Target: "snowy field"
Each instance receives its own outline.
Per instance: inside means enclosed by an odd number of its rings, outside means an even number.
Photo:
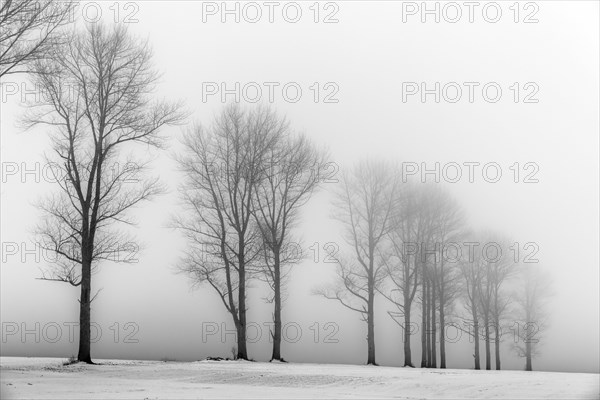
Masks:
[[[175,362],[108,360],[95,360],[102,365],[75,364],[62,366],[63,359],[43,358],[0,357],[2,399],[157,399],[252,398],[256,399],[295,398],[341,398],[345,399],[386,398],[412,399],[435,398],[460,399],[464,398],[555,399],[599,399],[599,374],[504,371],[443,370],[341,365],[261,363],[225,361]]]

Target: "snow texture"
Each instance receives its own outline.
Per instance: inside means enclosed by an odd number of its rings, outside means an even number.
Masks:
[[[425,398],[446,399],[476,399],[499,398],[522,399],[598,399],[600,395],[600,374],[509,371],[446,370],[325,364],[265,363],[241,361],[214,361],[178,362],[111,360],[96,360],[100,365],[75,364],[63,365],[64,359],[40,358],[0,357],[0,379],[2,399],[184,399],[248,399],[317,398],[356,399],[372,398],[421,399]]]

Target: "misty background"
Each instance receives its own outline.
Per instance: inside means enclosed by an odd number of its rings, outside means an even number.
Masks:
[[[273,24],[265,16],[258,23],[221,21],[221,14],[203,16],[203,2],[135,2],[138,8],[122,9],[119,19],[135,11],[130,31],[151,41],[156,68],[163,73],[156,97],[184,100],[194,119],[208,124],[224,104],[219,94],[210,96],[203,90],[209,82],[230,88],[252,82],[296,83],[304,92],[297,103],[288,102],[277,88],[272,106],[320,146],[327,147],[340,175],[358,160],[367,157],[428,164],[456,162],[499,163],[504,175],[498,183],[488,183],[478,174],[473,182],[443,183],[466,211],[470,227],[500,231],[519,243],[536,242],[539,246],[538,260],[553,278],[555,296],[549,300],[550,326],[542,340],[542,355],[535,361],[537,370],[599,372],[598,126],[598,2],[539,2],[538,23],[514,23],[507,4],[502,3],[503,19],[489,24],[475,12],[475,22],[421,22],[418,14],[402,22],[402,2],[338,2],[337,23],[315,23],[308,3],[300,3],[304,15],[298,23],[288,23],[276,12]],[[136,151],[149,151],[155,158],[152,165],[170,191],[133,211],[139,225],[133,231],[145,245],[134,264],[103,263],[93,282],[93,291],[102,289],[92,305],[92,318],[103,331],[91,350],[94,358],[110,358],[198,360],[207,356],[231,356],[233,333],[221,340],[221,325],[234,332],[234,324],[210,287],[191,290],[188,278],[174,273],[186,244],[181,234],[167,226],[181,204],[177,187],[182,179],[171,156],[181,150],[177,140],[186,128],[167,128],[170,148],[165,153],[137,146]],[[41,214],[31,203],[54,188],[41,171],[23,175],[24,166],[31,171],[51,147],[43,127],[24,132],[16,126],[24,110],[23,88],[33,89],[22,76],[3,80],[1,124],[2,187],[1,191],[2,243],[1,291],[2,355],[67,357],[76,352],[77,340],[70,341],[68,324],[78,322],[78,289],[61,283],[38,281],[44,257],[24,252],[22,242],[33,249],[30,232]],[[331,218],[333,183],[326,183],[302,210],[301,223],[296,228],[306,259],[293,270],[283,311],[284,323],[296,323],[303,333],[296,343],[282,342],[287,361],[299,362],[364,363],[366,327],[357,315],[340,305],[311,294],[313,288],[334,281],[335,264],[323,263],[324,243],[339,243],[341,253],[349,254],[339,223]],[[403,103],[402,82],[442,82],[498,82],[504,93],[497,103],[484,102],[477,90],[474,102],[421,101],[417,95]],[[376,307],[377,358],[380,365],[402,365],[402,329],[386,314],[395,308],[379,296]],[[272,305],[264,303],[266,288],[256,281],[248,292],[249,321],[262,326],[262,336],[248,346],[250,358],[268,361],[270,354],[268,327]],[[459,341],[447,345],[448,368],[472,368],[471,343],[464,333]],[[538,183],[514,183],[509,167],[516,162],[539,164]],[[509,87],[514,83],[536,82],[538,103],[514,102]],[[335,83],[337,103],[314,102],[311,85]],[[510,348],[510,335],[503,344],[504,369],[522,369],[524,363]],[[62,335],[54,344],[44,338],[43,326],[49,326],[47,334],[55,338],[52,322],[61,327]],[[112,3],[99,2],[105,23],[113,21]],[[39,322],[39,344],[34,333],[21,337],[23,327],[35,331]],[[7,94],[7,84],[17,84],[18,94]],[[17,255],[5,252],[15,242],[20,247]],[[321,249],[318,263],[313,258],[313,243]],[[202,338],[209,325],[220,332]],[[6,335],[7,326],[19,326],[15,335]],[[420,358],[420,346],[413,346],[413,357]],[[20,168],[16,175],[8,172],[16,163]],[[324,341],[331,332],[337,344]],[[241,96],[241,105],[253,106]],[[263,103],[270,104],[264,90]]]

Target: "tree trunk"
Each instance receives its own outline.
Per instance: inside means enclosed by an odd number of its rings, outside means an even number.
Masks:
[[[440,307],[439,311],[440,315],[440,368],[444,369],[446,368],[446,364],[445,341],[445,314],[442,302],[440,300]]]
[[[496,371],[501,369],[500,350],[500,329],[499,322],[497,319],[495,322],[495,367]]]
[[[246,326],[245,322],[240,321],[243,317],[245,321],[245,314],[244,316],[240,310],[240,315],[238,319],[238,323],[236,328],[237,330],[237,350],[238,350],[236,358],[239,359],[248,360],[246,342],[245,337],[246,339]]]
[[[489,320],[487,316],[484,318],[485,328],[485,346],[486,366],[486,370],[491,370],[491,354],[490,337]]]
[[[91,336],[90,332],[91,326],[91,306],[90,302],[91,282],[91,260],[85,260],[82,264],[81,292],[80,297],[80,309],[79,328],[80,334],[78,356],[78,361],[88,363],[93,363],[91,359]]]
[[[432,282],[431,289],[432,297],[432,301],[430,306],[431,310],[431,346],[430,344],[431,352],[431,358],[430,367],[437,368],[436,338],[437,333],[436,326],[436,293],[435,282]]]
[[[427,334],[426,330],[427,320],[426,306],[427,300],[425,278],[424,276],[425,274],[423,270],[422,293],[422,307],[421,340],[421,368],[425,368],[427,365]]]
[[[532,349],[531,342],[526,331],[524,336],[525,348],[525,352],[526,362],[525,371],[532,371]],[[530,313],[531,305],[528,297],[527,296],[526,311],[526,323],[524,327],[531,321],[531,317]]]
[[[245,267],[243,259],[243,251],[241,251],[239,259],[239,274],[238,303],[239,307],[238,311],[239,315],[237,327],[237,359],[248,360],[248,357],[246,343],[246,309],[245,302],[246,298],[245,291],[246,287],[245,282]]]
[[[407,295],[405,295],[404,304],[404,356],[405,360],[404,362],[404,366],[415,367],[412,363],[411,348],[410,344],[411,328],[410,302]]]
[[[474,356],[475,360],[475,369],[478,370],[480,369],[480,359],[479,338],[479,325],[477,320],[475,316],[474,323],[474,336],[475,346],[474,344],[475,350]]]
[[[431,300],[430,302],[431,288],[429,282],[426,285],[426,329],[426,366],[428,369],[431,365],[431,314],[430,316],[431,308]]]
[[[367,339],[368,345],[368,356],[367,365],[376,365],[375,352],[374,322],[374,286],[373,282],[369,282],[368,307],[367,323],[368,327]]]
[[[472,295],[471,304],[471,311],[473,319],[474,324],[473,328],[474,330],[473,335],[475,344],[474,345],[474,357],[475,369],[478,370],[480,369],[480,360],[479,337],[479,325],[478,320],[477,305],[478,299],[475,293],[477,289],[475,281],[473,281],[471,291]]]
[[[281,356],[281,342],[282,332],[281,309],[281,289],[280,266],[280,257],[279,250],[275,248],[274,261],[274,325],[273,346],[273,350],[271,360],[275,360],[284,361]]]
[[[525,349],[526,349],[525,353],[526,359],[526,363],[525,370],[528,371],[532,371],[532,348],[529,339],[525,339]]]

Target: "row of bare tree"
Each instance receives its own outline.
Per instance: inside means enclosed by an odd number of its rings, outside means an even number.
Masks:
[[[54,170],[59,191],[39,204],[45,215],[38,228],[39,243],[59,256],[56,263],[44,272],[43,279],[65,282],[80,288],[80,338],[78,360],[91,363],[90,333],[93,272],[102,260],[113,260],[124,244],[135,240],[119,228],[135,223],[128,215],[132,208],[164,191],[162,185],[148,173],[148,161],[127,156],[135,145],[163,148],[162,127],[183,123],[187,116],[180,104],[153,100],[158,75],[152,65],[152,53],[147,43],[131,37],[123,27],[108,29],[100,24],[89,25],[85,30],[70,29],[68,15],[74,4],[65,1],[58,7],[50,1],[4,1],[0,7],[0,77],[25,70],[44,95],[32,102],[24,120],[25,126],[46,125],[51,136],[53,154],[47,159],[60,169]],[[184,136],[184,152],[176,158],[186,181],[181,190],[184,206],[175,224],[191,243],[180,269],[192,276],[194,283],[206,283],[216,291],[233,320],[238,333],[237,358],[247,359],[246,337],[247,285],[250,279],[262,279],[270,285],[274,307],[273,359],[282,360],[281,349],[282,308],[288,267],[299,261],[282,250],[293,241],[293,229],[299,221],[299,211],[320,184],[318,167],[325,165],[326,153],[317,149],[304,135],[294,133],[287,121],[265,107],[248,110],[229,105],[207,126],[197,125]],[[479,322],[485,326],[486,366],[490,366],[491,321],[498,327],[510,302],[502,289],[514,270],[510,263],[491,263],[478,257],[467,262],[449,263],[442,257],[420,257],[423,248],[431,244],[440,245],[466,237],[461,210],[442,190],[400,183],[393,168],[383,163],[365,161],[344,177],[337,196],[336,217],[344,224],[353,255],[339,261],[339,286],[319,291],[361,315],[367,324],[368,364],[375,364],[375,298],[381,295],[395,305],[403,318],[405,365],[412,365],[410,336],[411,316],[416,301],[420,306],[422,329],[422,367],[437,366],[436,337],[439,333],[441,368],[446,366],[444,330],[458,303],[467,308],[475,337],[475,368],[479,368]],[[530,279],[523,300],[524,322],[542,320],[537,279]],[[534,350],[528,340],[525,350],[529,370]],[[109,166],[116,162],[129,167],[115,173]],[[499,344],[496,340],[496,368],[500,368]]]
[[[495,369],[501,368],[500,349],[502,331],[510,317],[521,322],[522,354],[529,370],[543,321],[543,290],[531,291],[531,272],[535,267],[516,263],[507,239],[488,232],[478,235],[467,230],[462,209],[445,190],[427,185],[400,183],[398,171],[384,162],[364,161],[343,177],[336,193],[335,216],[344,226],[351,255],[338,261],[338,283],[332,287],[315,291],[360,314],[367,326],[367,364],[376,364],[375,341],[375,301],[378,294],[396,306],[403,331],[405,366],[413,366],[411,346],[413,306],[417,301],[421,314],[421,367],[437,367],[437,342],[441,369],[447,366],[445,331],[448,321],[460,320],[474,340],[474,367],[480,369],[480,339],[484,340],[486,369],[491,369],[493,344],[495,352]],[[325,154],[320,152],[301,135],[293,135],[287,122],[265,107],[245,111],[236,106],[228,106],[207,129],[198,125],[185,136],[186,153],[177,159],[187,179],[181,191],[187,208],[176,223],[191,242],[182,270],[192,277],[194,284],[207,283],[218,293],[237,328],[237,358],[247,359],[246,336],[246,286],[250,279],[261,278],[270,284],[274,306],[273,359],[281,360],[282,295],[289,266],[299,261],[283,251],[292,240],[291,228],[297,223],[297,212],[320,183],[314,165],[324,165]],[[520,293],[514,279],[527,278]],[[461,305],[465,312],[456,312]]]
[[[480,339],[484,339],[486,369],[491,369],[491,346],[495,348],[495,369],[501,369],[500,344],[510,316],[523,329],[517,332],[521,339],[516,347],[520,355],[526,357],[526,369],[531,370],[531,362],[545,319],[543,308],[548,292],[547,278],[533,265],[519,263],[508,240],[492,232],[474,233],[465,224],[464,212],[447,191],[431,185],[400,182],[400,171],[383,162],[365,161],[356,165],[352,172],[344,175],[336,197],[336,217],[344,225],[351,256],[338,259],[338,279],[335,285],[318,289],[317,293],[358,313],[367,325],[367,364],[376,364],[375,347],[375,300],[378,293],[398,310],[389,313],[403,329],[404,366],[413,366],[411,341],[416,302],[419,306],[421,329],[421,367],[438,367],[438,344],[440,367],[446,368],[446,328],[450,322],[474,337],[474,369],[480,369]]]

